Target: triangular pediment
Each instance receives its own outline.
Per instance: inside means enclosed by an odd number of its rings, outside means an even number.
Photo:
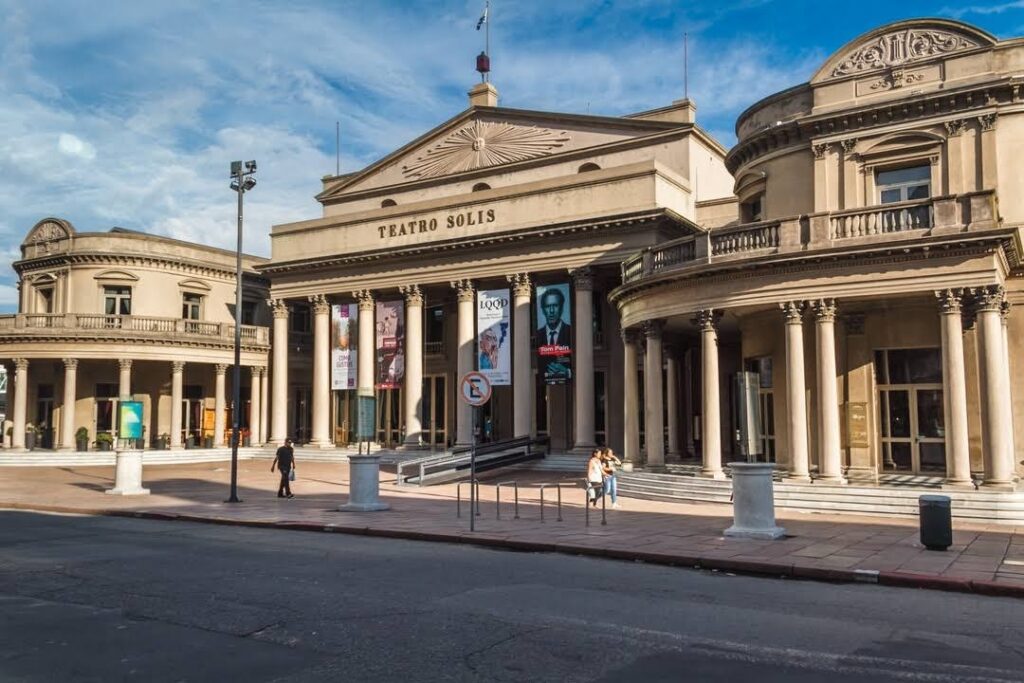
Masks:
[[[471,108],[358,173],[339,178],[317,197],[321,201],[347,194],[444,178],[548,158],[555,158],[585,149],[601,147],[679,128],[688,124],[607,117],[557,114],[498,108]]]

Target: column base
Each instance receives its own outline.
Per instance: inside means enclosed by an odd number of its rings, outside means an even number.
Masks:
[[[850,482],[845,478],[841,476],[820,476],[820,475],[814,478],[813,483],[819,483],[827,485],[846,485]]]
[[[948,479],[940,486],[944,490],[954,490],[973,491],[977,488],[972,480],[952,480]]]
[[[872,468],[850,467],[846,473],[846,478],[849,483],[876,485],[878,484],[878,473],[876,469]]]
[[[335,444],[329,441],[312,441],[304,446],[306,448],[324,450],[335,449]]]
[[[417,442],[404,443],[397,447],[399,450],[406,451],[422,451],[429,450],[429,446],[427,444],[421,443],[417,441]]]
[[[1012,481],[1002,481],[1004,480],[993,481],[987,480],[982,482],[979,488],[988,491],[995,491],[1016,492],[1018,488],[1016,483]]]
[[[733,526],[724,531],[725,537],[767,540],[775,540],[785,537],[786,533],[785,529],[777,526],[765,529],[749,529]]]
[[[75,452],[78,450],[74,447],[68,446],[62,446],[56,449],[59,452]]]
[[[727,478],[723,470],[719,469],[718,470],[710,469],[702,469],[700,473],[700,477],[712,479],[717,480],[724,480]]]
[[[782,477],[783,483],[800,484],[811,484],[812,480],[809,474],[795,475],[787,474]]]
[[[180,450],[184,450],[184,445],[169,445],[168,450],[176,451]]]

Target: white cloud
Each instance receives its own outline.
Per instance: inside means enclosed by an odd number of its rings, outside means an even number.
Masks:
[[[64,155],[90,160],[96,158],[96,152],[93,146],[74,135],[69,133],[62,133],[59,135],[58,148]]]

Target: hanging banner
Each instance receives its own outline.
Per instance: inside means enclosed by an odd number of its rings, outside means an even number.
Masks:
[[[561,384],[570,381],[572,377],[571,358],[572,330],[570,322],[571,310],[568,283],[555,285],[537,285],[536,292],[538,329],[536,330],[535,341],[539,357],[539,370],[546,384]]]
[[[358,336],[357,324],[358,314],[358,304],[332,305],[331,381],[331,390],[342,390],[355,389],[357,380],[357,355],[356,348]]]
[[[377,302],[376,307],[376,358],[377,377],[376,388],[381,389],[393,389],[400,388],[404,377],[404,302],[399,300],[388,302]]]
[[[478,370],[490,380],[491,385],[511,385],[511,377],[510,297],[510,289],[482,290],[477,293]]]

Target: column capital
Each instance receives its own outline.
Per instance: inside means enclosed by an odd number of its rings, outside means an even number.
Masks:
[[[79,359],[75,358],[64,358],[62,360],[66,370],[73,370],[77,369],[79,363]]]
[[[227,364],[215,364],[215,371],[217,375],[224,375],[229,367],[232,367]]]
[[[456,290],[457,296],[457,300],[460,302],[473,301],[475,292],[473,282],[468,279],[463,279],[459,280],[454,280],[450,282],[451,287]]]
[[[834,298],[824,298],[814,301],[812,304],[817,322],[822,323],[834,323],[836,312],[836,303]]]
[[[648,339],[661,339],[666,321],[659,319],[658,319],[644,321],[641,325],[644,336]]]
[[[358,301],[358,311],[374,311],[374,299],[372,291],[367,289],[362,290],[357,290],[352,292],[352,296]]]
[[[722,316],[722,312],[711,309],[704,309],[697,312],[692,320],[697,326],[700,331],[704,331],[715,330],[718,322]]]
[[[995,129],[997,118],[997,113],[993,112],[978,116],[978,121],[982,131],[991,131]]]
[[[636,328],[624,328],[619,331],[624,344],[638,344],[640,341],[642,331]]]
[[[944,122],[944,124],[948,137],[954,137],[958,136],[963,132],[965,125],[965,120],[961,119],[956,119]]]
[[[420,287],[418,284],[411,284],[409,285],[403,285],[399,287],[400,292],[404,295],[407,306],[423,306],[424,302],[424,296]]]
[[[183,372],[185,366],[185,362],[181,361],[172,361],[171,366],[172,364],[172,374],[179,374]]]
[[[831,146],[829,143],[822,143],[818,144],[812,144],[812,150],[816,159],[824,159],[829,150]]]
[[[594,288],[594,273],[592,269],[588,267],[573,269],[569,271],[572,278],[574,290],[592,291]]]
[[[267,299],[267,305],[271,308],[274,319],[278,319],[287,318],[289,313],[285,300],[281,299]]]
[[[958,289],[948,289],[935,291],[935,295],[938,301],[941,314],[962,314],[963,304],[964,289],[956,288]]]
[[[1012,306],[1010,302],[1005,298],[1004,299],[1001,306],[1000,311],[1004,325],[1007,323],[1008,317]]]
[[[325,295],[323,294],[308,295],[308,301],[312,304],[313,310],[315,315],[321,315],[330,314],[330,304]]]
[[[132,359],[123,358],[119,360],[119,368],[122,370],[131,370],[133,363]]]
[[[15,366],[16,370],[20,371],[28,369],[29,364],[29,360],[24,358],[13,358],[12,360]]]
[[[505,276],[512,287],[513,295],[517,297],[525,296],[529,298],[532,294],[532,283],[528,273],[515,273]]]
[[[262,376],[262,368],[257,366],[250,366],[250,370],[252,378],[256,379]]]
[[[798,300],[793,300],[779,303],[779,306],[785,319],[786,324],[791,324],[800,325],[803,321],[803,316],[806,306],[805,302]]]
[[[975,313],[986,312],[1002,312],[1003,303],[1005,300],[1005,288],[1001,285],[990,285],[982,287],[976,288],[971,291],[973,303],[972,307]]]

